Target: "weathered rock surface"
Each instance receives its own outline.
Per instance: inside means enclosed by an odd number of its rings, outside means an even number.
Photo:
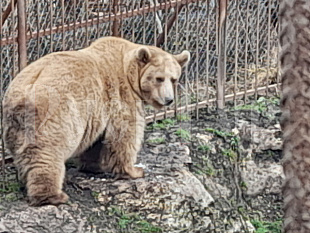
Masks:
[[[80,173],[75,169],[70,169],[67,173],[67,182],[69,187],[66,188],[70,196],[74,196],[69,205],[63,205],[58,208],[53,206],[48,206],[37,208],[30,207],[23,201],[14,203],[14,207],[1,211],[0,230],[12,232],[116,232],[116,226],[107,229],[91,224],[87,212],[92,211],[91,217],[95,214],[104,216],[104,213],[112,213],[114,208],[116,208],[130,214],[134,213],[143,216],[143,220],[148,222],[155,226],[159,226],[165,232],[185,232],[181,229],[193,230],[193,232],[205,231],[210,223],[208,205],[213,202],[213,198],[206,190],[203,185],[188,169],[184,164],[191,163],[188,147],[179,143],[174,143],[167,146],[163,145],[152,146],[147,153],[142,151],[140,157],[140,166],[144,166],[147,172],[146,177],[134,180],[115,180],[104,177],[104,175],[92,177],[87,174]],[[86,203],[81,203],[75,199],[79,194],[71,190],[77,189],[81,194],[86,191],[91,193],[90,198],[94,199],[93,208],[89,206],[82,207]],[[86,212],[83,208],[87,208]]]
[[[200,113],[200,119],[182,122],[159,128],[146,130],[146,140],[140,153],[137,166],[143,167],[147,173],[144,178],[133,180],[115,180],[108,174],[87,174],[78,172],[73,164],[68,165],[64,190],[70,195],[70,203],[58,207],[48,206],[36,208],[28,206],[17,187],[13,168],[8,169],[7,179],[11,182],[6,190],[0,190],[0,233],[9,232],[82,232],[132,233],[139,232],[192,233],[212,232],[227,233],[255,232],[253,221],[264,221],[271,224],[281,220],[282,208],[281,186],[284,178],[281,163],[281,132],[278,125],[279,106],[268,106],[265,114],[250,110],[230,111],[218,113],[205,111]],[[185,134],[181,137],[180,129],[184,130]],[[186,136],[186,131],[190,134]]]

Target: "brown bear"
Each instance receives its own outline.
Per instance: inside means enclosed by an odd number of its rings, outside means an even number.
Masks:
[[[106,37],[97,40],[88,47],[77,51],[56,52],[45,56],[32,63],[20,72],[10,84],[3,100],[3,125],[5,146],[13,155],[20,179],[25,183],[30,204],[36,206],[46,204],[52,204],[56,205],[67,202],[68,197],[62,190],[65,171],[65,161],[72,157],[81,155],[99,139],[104,136],[105,146],[96,150],[98,154],[92,158],[84,158],[92,153],[84,153],[82,161],[85,170],[102,170],[135,178],[144,177],[143,169],[134,166],[142,142],[145,124],[144,115],[144,103],[149,104],[158,109],[173,102],[174,88],[181,74],[181,68],[191,59],[188,50],[176,55],[172,55],[156,47],[136,44],[120,38]]]

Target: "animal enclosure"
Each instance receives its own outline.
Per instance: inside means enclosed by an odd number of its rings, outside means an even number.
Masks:
[[[0,4],[0,55],[1,99],[10,82],[18,72],[28,64],[51,52],[66,50],[77,50],[85,47],[98,38],[111,35],[125,38],[133,42],[161,47],[168,52],[176,54],[186,49],[191,53],[191,60],[184,73],[176,90],[176,100],[172,106],[160,112],[156,112],[147,108],[147,122],[195,110],[199,115],[199,109],[215,104],[222,109],[228,101],[235,105],[247,103],[249,96],[268,95],[269,91],[278,90],[279,82],[278,59],[278,0],[232,0],[225,6],[226,1],[206,0],[61,0],[38,1],[34,0],[3,0]]]

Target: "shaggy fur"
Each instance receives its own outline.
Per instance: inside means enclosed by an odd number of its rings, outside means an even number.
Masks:
[[[3,101],[3,125],[5,146],[12,152],[21,180],[25,182],[31,205],[56,204],[66,203],[68,196],[62,191],[62,187],[65,174],[65,161],[71,157],[80,155],[85,152],[81,158],[84,170],[97,171],[107,171],[115,174],[128,175],[132,178],[143,177],[143,170],[133,166],[142,141],[145,123],[143,106],[145,102],[157,108],[170,104],[173,98],[173,86],[181,74],[181,68],[189,61],[189,53],[185,51],[178,55],[172,55],[156,47],[138,45],[122,39],[109,37],[99,39],[87,48],[77,51],[58,52],[47,55],[28,66],[11,82]],[[89,153],[88,149],[100,138],[104,138],[104,147],[96,144],[90,150],[97,153]]]

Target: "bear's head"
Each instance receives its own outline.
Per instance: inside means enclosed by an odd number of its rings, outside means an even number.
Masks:
[[[181,69],[187,64],[190,59],[190,54],[187,50],[177,55],[173,55],[166,52],[158,48],[150,46],[142,46],[138,48],[137,47],[135,55],[140,67],[140,82],[139,84],[140,92],[144,101],[157,109],[161,109],[163,106],[167,106],[173,103],[174,97],[174,91],[178,81],[181,75]]]

